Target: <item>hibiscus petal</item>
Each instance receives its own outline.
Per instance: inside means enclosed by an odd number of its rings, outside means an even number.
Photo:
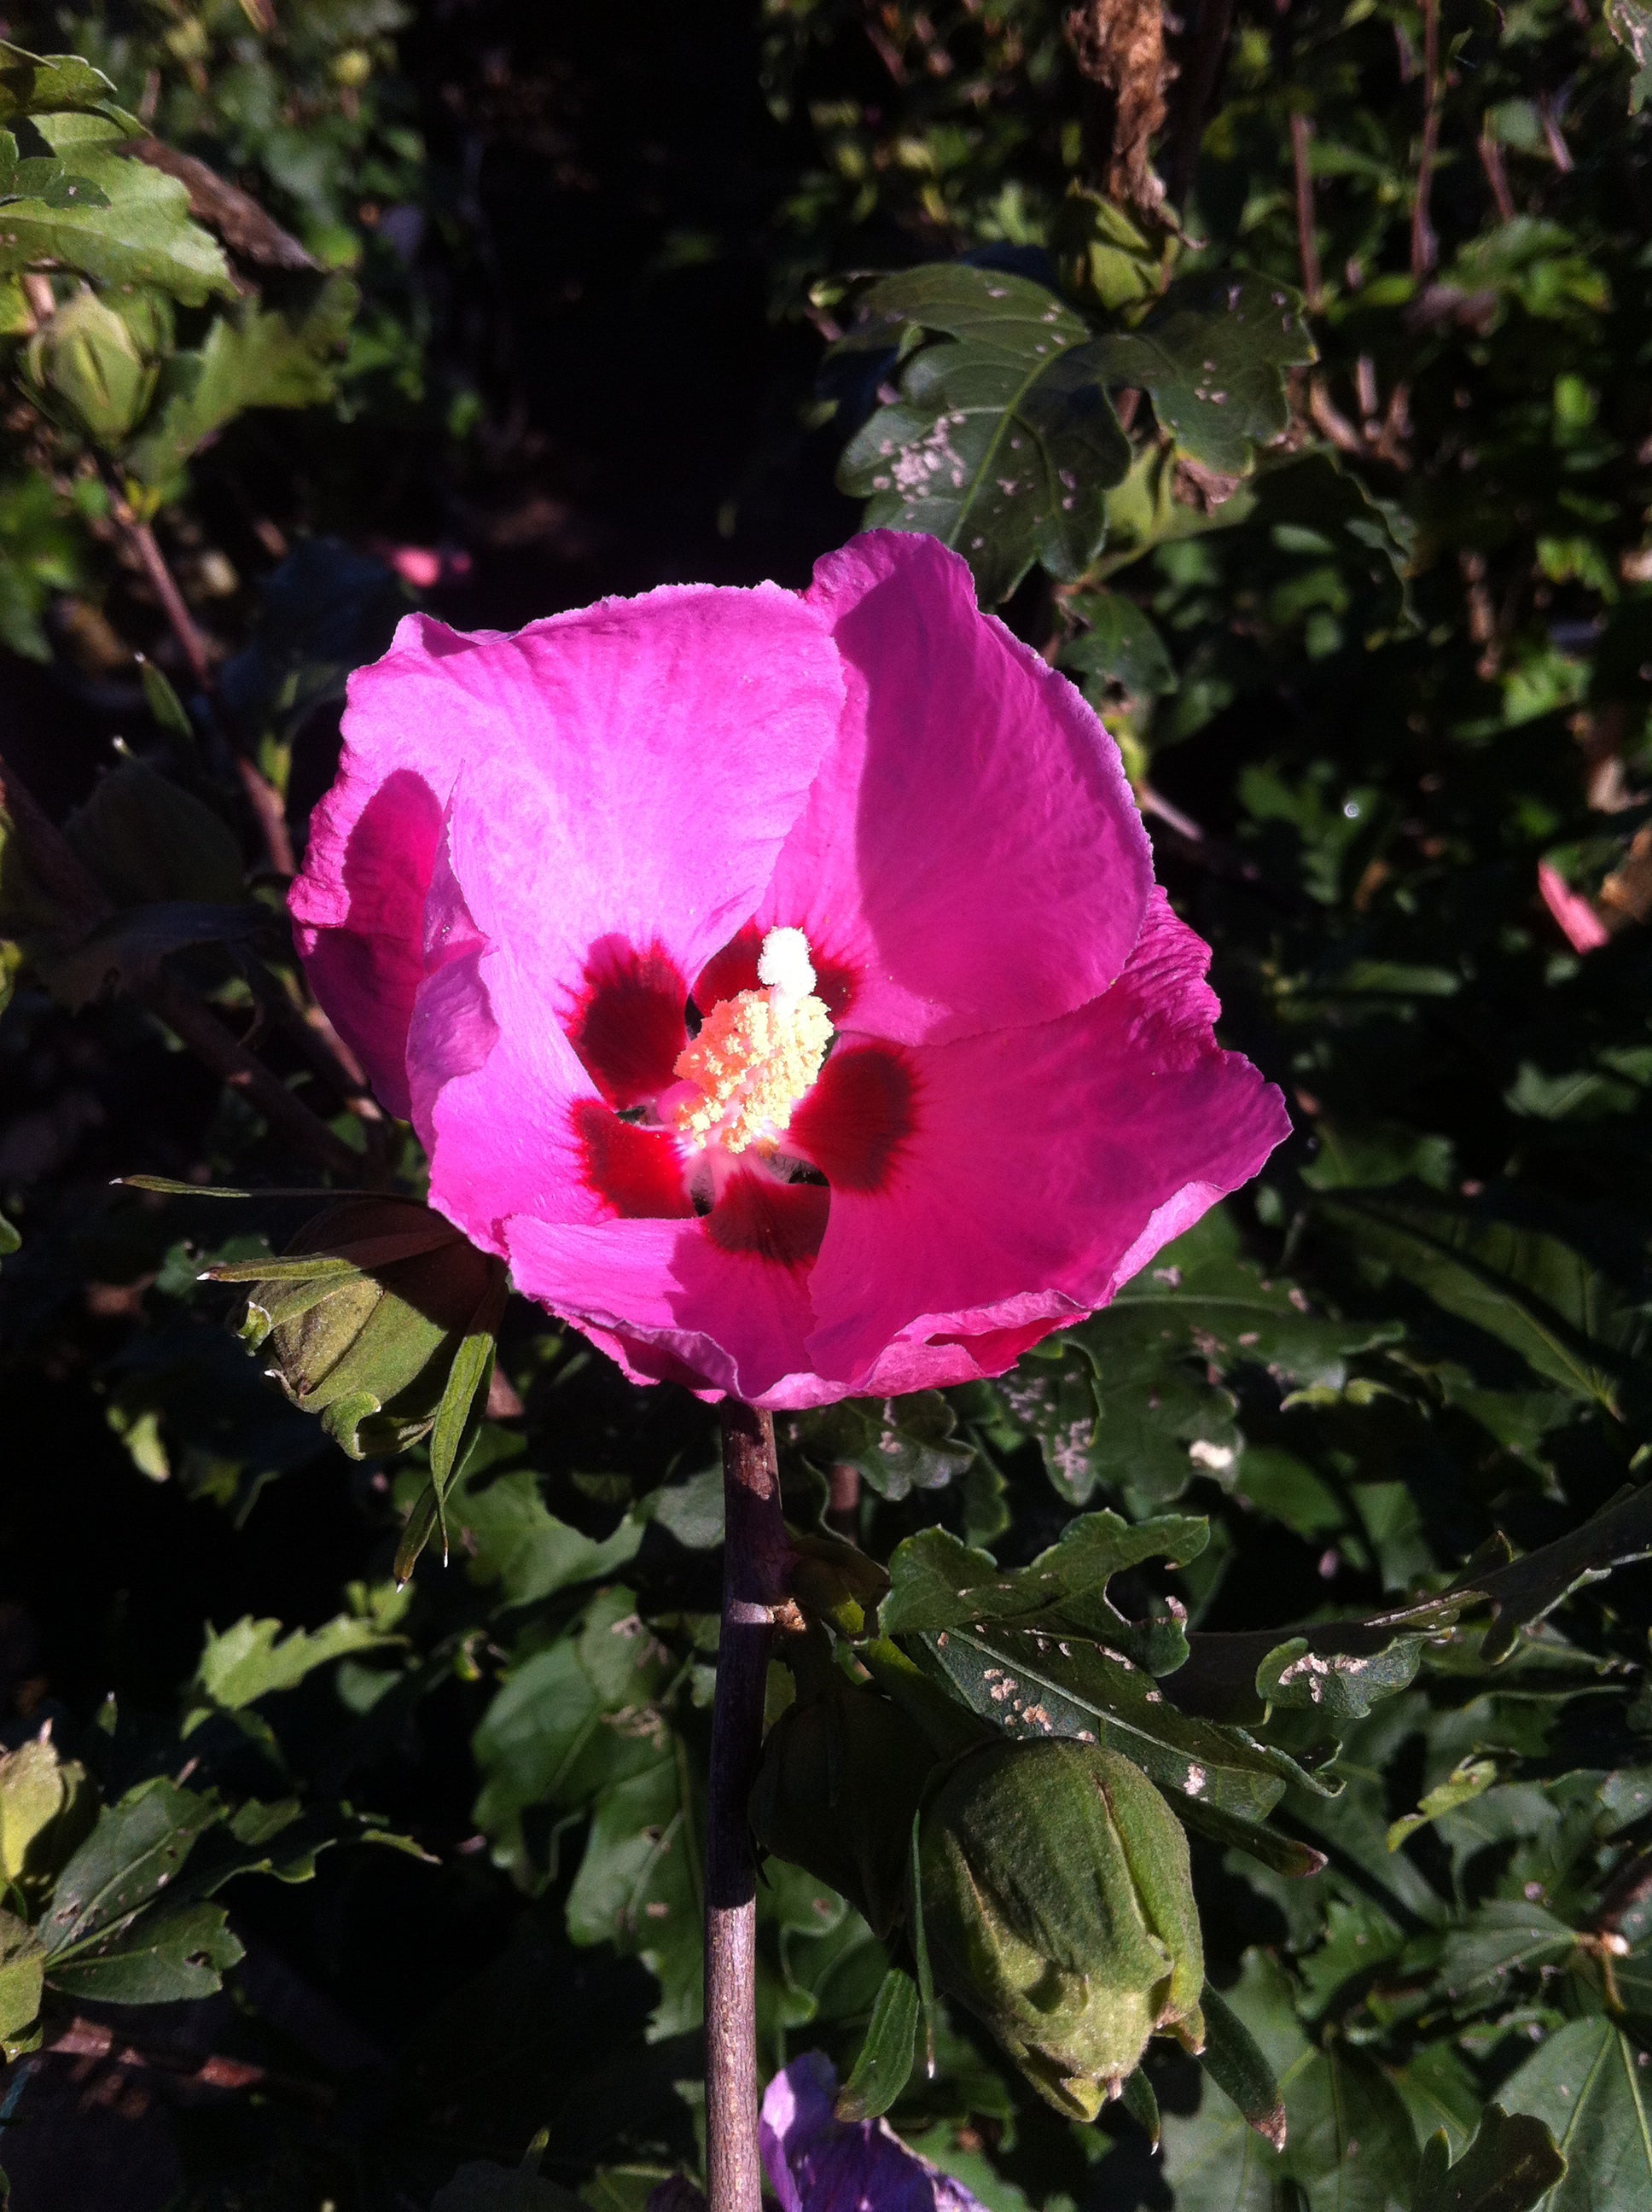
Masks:
[[[640,1380],[687,1379],[703,1394],[729,1394],[759,1405],[817,1402],[785,1394],[788,1382],[808,1388],[806,1337],[812,1320],[806,1267],[787,1264],[751,1249],[728,1249],[709,1233],[714,1216],[690,1220],[622,1219],[584,1224],[556,1224],[519,1215],[504,1224],[506,1246],[515,1287],[593,1336]]]
[[[884,2120],[843,2123],[835,2118],[836,2077],[829,2060],[817,2051],[795,2058],[767,2087],[760,2113],[759,2137],[762,2164],[782,2212],[982,2212],[979,2202],[964,2187],[912,2151]]]
[[[1291,1127],[1280,1093],[1240,1055],[1219,1051],[1211,1033],[1218,1003],[1202,980],[1210,952],[1156,890],[1140,940],[1123,975],[1104,996],[1051,1024],[910,1049],[911,1125],[881,1175],[835,1184],[827,1233],[810,1282],[818,1322],[808,1346],[814,1367],[853,1390],[910,1389],[963,1378],[960,1352],[998,1372],[1048,1327],[1098,1308],[1168,1240],[1254,1174]]]
[[[801,926],[817,957],[853,971],[857,982],[847,1015],[856,1028],[897,1040],[932,1042],[1065,1014],[1099,994],[1123,969],[1140,928],[1151,879],[1151,849],[1114,744],[1075,689],[978,608],[965,562],[927,537],[883,532],[865,534],[819,564],[809,598],[831,623],[849,688],[841,730],[757,912],[762,923]]]
[[[626,954],[661,957],[689,978],[748,920],[839,723],[843,680],[823,617],[797,596],[768,584],[752,590],[676,586],[550,618],[516,634],[460,635],[422,615],[404,619],[386,658],[351,678],[339,778],[313,817],[309,856],[290,899],[301,946],[327,1010],[370,1066],[388,1105],[407,1111],[407,1087],[398,1073],[421,971],[422,919],[441,823],[463,771],[465,798],[449,823],[452,864],[477,927],[513,957],[487,983],[501,1033],[547,1016],[589,1030],[592,990]],[[635,1069],[598,1071],[620,1092]]]

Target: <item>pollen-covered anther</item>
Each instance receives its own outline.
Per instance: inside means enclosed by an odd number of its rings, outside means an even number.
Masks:
[[[801,931],[777,928],[766,938],[758,969],[765,987],[719,1002],[708,1012],[698,1036],[678,1055],[673,1070],[684,1087],[661,1103],[665,1116],[687,1141],[700,1146],[715,1143],[729,1154],[776,1142],[788,1127],[794,1109],[818,1077],[832,1034],[829,1011],[813,991],[815,974]]]

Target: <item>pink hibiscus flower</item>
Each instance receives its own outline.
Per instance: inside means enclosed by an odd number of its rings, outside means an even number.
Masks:
[[[1041,1336],[1096,1309],[1164,1243],[1254,1172],[1289,1127],[1280,1094],[1213,1039],[1207,947],[1170,913],[1115,746],[1074,689],[977,607],[966,565],[929,538],[872,532],[821,562],[807,592],[677,586],[544,620],[515,635],[460,635],[422,615],[405,618],[386,657],[351,679],[339,778],[317,810],[291,912],[316,995],[362,1059],[387,1109],[411,1118],[431,1157],[430,1202],[510,1268],[518,1288],[583,1330],[633,1376],[787,1408],[998,1375]]]

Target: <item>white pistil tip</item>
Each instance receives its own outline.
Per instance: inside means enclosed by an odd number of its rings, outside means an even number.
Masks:
[[[805,932],[793,927],[772,928],[764,939],[756,969],[761,984],[777,992],[783,1000],[794,1003],[813,992],[817,980]]]

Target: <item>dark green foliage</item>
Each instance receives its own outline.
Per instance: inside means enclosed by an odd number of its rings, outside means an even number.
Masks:
[[[1224,1036],[1285,1089],[1297,1135],[1250,1190],[1149,1264],[1106,1311],[1045,1341],[998,1383],[841,1407],[782,1422],[803,1632],[783,1639],[754,1809],[765,2064],[815,2046],[839,2068],[846,2116],[886,2114],[996,2212],[1638,2212],[1652,2197],[1652,19],[1638,4],[1238,6],[1213,78],[1188,9],[1157,155],[1169,203],[1156,216],[1097,191],[1094,93],[1078,78],[1054,0],[865,9],[858,0],[677,12],[588,40],[561,21],[459,37],[426,8],[25,8],[0,56],[0,638],[56,675],[16,674],[16,723],[85,884],[42,874],[0,804],[0,2046],[10,2061],[82,2008],[170,2003],[181,2021],[228,1978],[264,2087],[169,2122],[187,2153],[177,2203],[211,2212],[567,2205],[636,2212],[668,2174],[696,2169],[701,1856],[722,1535],[707,1410],[670,1391],[633,1392],[425,1214],[410,1137],[351,1110],[304,1019],[247,769],[299,838],[329,769],[329,715],[413,601],[389,565],[398,544],[464,545],[481,580],[435,604],[461,626],[509,625],[604,591],[714,572],[793,582],[857,517],[932,532],[970,561],[988,605],[1068,672],[1120,738],[1177,908],[1212,942]],[[1127,1759],[1185,1829],[1207,1978],[1197,2061],[1157,2039],[1118,2102],[1081,2131],[1041,2102],[913,1910],[914,1829],[969,1762]],[[185,990],[275,1069],[335,1147],[324,1164],[241,1083],[224,1087],[163,1040],[159,984]],[[152,524],[217,665],[204,688],[145,580],[134,530]],[[252,1285],[257,1361],[229,1334]]]

